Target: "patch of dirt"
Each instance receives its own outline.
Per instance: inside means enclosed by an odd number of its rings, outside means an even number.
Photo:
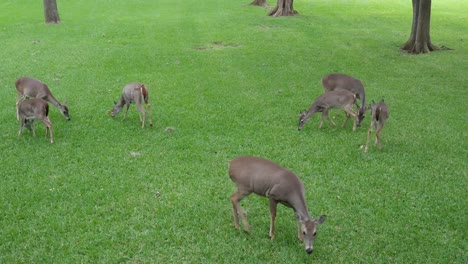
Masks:
[[[193,49],[198,50],[219,50],[227,48],[236,48],[240,46],[241,45],[235,44],[227,44],[222,41],[215,41],[205,46],[193,47]]]

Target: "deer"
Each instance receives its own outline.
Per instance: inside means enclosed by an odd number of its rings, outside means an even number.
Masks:
[[[240,205],[241,200],[252,193],[265,197],[269,199],[270,216],[270,227],[269,236],[271,240],[274,240],[274,228],[277,209],[277,204],[280,203],[294,210],[298,225],[298,239],[304,242],[306,252],[310,255],[313,251],[313,244],[317,234],[315,229],[326,220],[326,214],[314,219],[309,214],[305,200],[305,192],[304,185],[296,175],[291,171],[271,161],[259,157],[249,156],[240,156],[231,161],[229,168],[229,174],[231,179],[237,187],[237,191],[231,195],[231,200],[233,208],[234,224],[236,229],[240,230],[239,219],[239,214],[241,216],[244,231],[249,234],[249,225],[245,214]]]
[[[31,98],[19,102],[18,112],[20,124],[20,128],[18,134],[19,137],[22,133],[25,127],[32,132],[33,136],[35,137],[34,121],[37,119],[45,125],[46,129],[46,138],[49,133],[50,137],[50,144],[54,143],[53,136],[52,128],[52,124],[48,116],[49,110],[49,104],[45,101],[41,99],[35,98]]]
[[[357,99],[360,99],[361,103],[361,107],[356,103],[358,109],[357,122],[357,126],[360,127],[362,122],[365,117],[366,109],[367,111],[366,104],[365,90],[361,81],[351,76],[346,75],[342,74],[334,73],[326,75],[322,79],[322,85],[325,91],[332,91],[340,89],[349,91],[354,93]]]
[[[113,118],[117,116],[121,111],[124,105],[126,106],[126,110],[125,115],[123,119],[127,118],[127,114],[131,103],[135,103],[138,110],[141,124],[142,128],[145,126],[146,112],[142,105],[143,101],[149,111],[150,109],[148,90],[143,83],[133,82],[128,84],[123,88],[121,97],[118,103],[114,101],[114,108],[108,111],[112,116]],[[152,127],[152,119],[150,114],[149,116],[149,123]]]
[[[331,122],[333,127],[337,125],[330,119],[330,118],[328,113],[330,109],[337,108],[342,108],[346,113],[346,117],[343,123],[342,127],[344,127],[351,115],[354,120],[353,127],[353,131],[357,130],[356,129],[356,118],[357,114],[351,109],[356,100],[355,94],[349,91],[345,90],[332,90],[334,91],[329,91],[317,97],[311,106],[307,111],[303,111],[300,115],[298,129],[300,131],[308,120],[317,112],[323,112],[320,121],[319,128],[322,128],[323,123],[323,119],[326,118]]]
[[[382,129],[383,129],[387,119],[388,119],[390,112],[388,107],[385,103],[383,99],[378,103],[377,104],[373,101],[372,100],[372,105],[373,106],[367,107],[371,109],[372,116],[370,128],[369,129],[365,147],[364,152],[368,153],[368,146],[371,135],[374,129],[376,130],[375,136],[376,138],[375,143],[380,150],[381,146],[380,141],[380,136]]]
[[[19,121],[18,105],[22,99],[33,98],[37,98],[42,99],[52,104],[58,108],[67,121],[71,120],[70,119],[69,110],[65,101],[63,105],[58,101],[54,97],[46,84],[36,79],[28,77],[22,77],[17,79],[15,83],[16,88],[18,95],[16,102],[17,118]]]

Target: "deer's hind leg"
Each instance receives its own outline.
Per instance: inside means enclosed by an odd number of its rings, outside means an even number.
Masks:
[[[50,136],[50,142],[51,144],[54,143],[53,136],[53,132],[52,125],[49,118],[47,117],[44,119],[40,121],[45,125],[46,129],[46,138],[49,133]]]
[[[142,103],[137,103],[136,105],[139,112],[140,122],[142,124],[142,128],[144,128],[146,116],[146,112],[144,108],[141,104]]]
[[[379,124],[376,131],[376,139],[375,143],[380,150],[381,148],[380,135],[383,128],[383,125]]]

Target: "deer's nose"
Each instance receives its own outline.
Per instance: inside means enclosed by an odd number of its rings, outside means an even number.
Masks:
[[[314,251],[313,250],[312,248],[308,248],[307,250],[306,248],[306,252],[309,254],[310,254]]]

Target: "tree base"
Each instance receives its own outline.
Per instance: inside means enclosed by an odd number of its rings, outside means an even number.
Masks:
[[[277,6],[278,7],[276,7],[270,11],[270,12],[266,15],[275,17],[282,16],[294,16],[300,13],[292,9],[286,8],[281,8]]]
[[[427,43],[418,43],[411,41],[406,43],[401,47],[401,49],[404,53],[405,52],[412,54],[416,54],[427,53],[434,51],[440,50],[440,48],[436,46],[429,42]]]

